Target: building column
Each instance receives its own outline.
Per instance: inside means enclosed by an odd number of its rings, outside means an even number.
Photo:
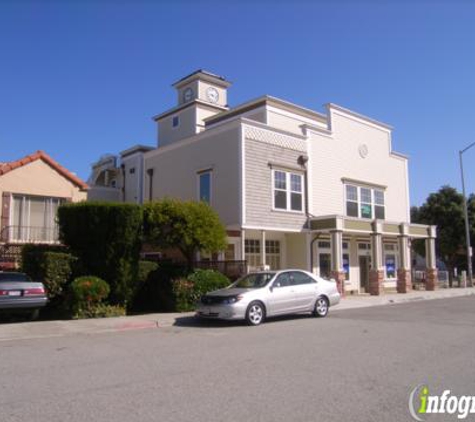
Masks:
[[[407,293],[412,290],[411,263],[410,247],[410,243],[408,235],[408,226],[405,224],[400,224],[400,232],[402,234],[398,237],[399,255],[399,267],[397,271],[397,293]]]
[[[371,233],[371,245],[372,263],[372,267],[369,274],[369,291],[370,295],[379,295],[383,293],[384,268],[383,265],[383,248],[381,228],[381,223],[377,222],[373,222],[373,233]]]
[[[342,254],[343,250],[342,247],[343,231],[336,230],[331,232],[331,277],[336,281],[338,290],[340,294],[344,297],[345,293],[345,274],[343,268],[343,259]]]
[[[261,260],[260,265],[261,263],[261,270],[265,270],[266,268],[266,234],[265,230],[261,230],[261,236],[260,243],[261,247],[260,248],[261,252],[260,256]]]
[[[431,291],[438,289],[438,273],[436,263],[436,249],[435,245],[436,233],[436,226],[430,226],[428,230],[429,232],[429,236],[426,240],[426,290]]]

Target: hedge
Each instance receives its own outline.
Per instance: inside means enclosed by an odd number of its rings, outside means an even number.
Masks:
[[[175,306],[175,310],[179,312],[190,311],[194,310],[196,308],[196,304],[202,296],[209,292],[227,287],[231,284],[230,280],[224,275],[219,272],[212,270],[207,270],[197,269],[185,278],[174,280],[172,288]]]
[[[105,280],[111,287],[110,303],[125,305],[132,299],[136,282],[138,278],[138,264],[141,245],[142,217],[142,209],[139,205],[118,203],[100,202],[82,202],[73,204],[66,204],[59,207],[58,214],[61,241],[80,259],[83,274],[93,274]]]
[[[77,260],[72,254],[66,252],[66,248],[60,246],[38,245],[27,244],[22,249],[22,271],[29,275],[33,280],[43,282],[46,288],[48,297],[50,300],[50,306],[55,304],[60,300],[64,298],[64,294],[68,284],[71,280],[74,271],[74,267]]]

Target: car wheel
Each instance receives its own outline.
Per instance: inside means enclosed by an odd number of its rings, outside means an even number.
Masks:
[[[317,317],[323,317],[327,316],[329,308],[329,304],[327,299],[324,297],[318,297],[316,301],[314,311],[314,315]]]
[[[246,320],[249,325],[257,326],[263,322],[265,318],[265,310],[263,305],[259,302],[252,302],[249,306],[246,313]]]
[[[30,312],[32,313],[29,314],[29,318],[32,322],[33,321],[37,319],[38,319],[39,315],[39,311],[40,310],[36,309]]]

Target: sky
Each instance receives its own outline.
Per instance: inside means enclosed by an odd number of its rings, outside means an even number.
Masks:
[[[74,0],[52,1],[0,0],[0,162],[15,160],[40,149],[87,181],[92,163],[108,152],[115,154],[136,144],[156,145],[156,127],[152,117],[176,105],[176,95],[171,83],[198,69],[204,69],[223,76],[233,82],[227,96],[231,107],[265,94],[271,95],[322,112],[324,104],[332,102],[393,126],[393,150],[409,156],[411,205],[421,205],[429,194],[448,184],[462,190],[458,151],[475,141],[475,3],[469,0],[439,1],[419,0],[250,1],[179,1]],[[475,147],[464,153],[466,192],[475,192]]]

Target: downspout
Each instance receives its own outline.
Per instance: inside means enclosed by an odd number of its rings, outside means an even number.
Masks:
[[[122,201],[125,202],[125,184],[126,182],[125,177],[126,179],[125,165],[123,164],[121,164],[122,180]]]
[[[304,172],[304,198],[305,196],[304,206],[306,218],[306,229],[310,231],[310,220],[309,205],[308,190],[309,192],[308,185],[308,172],[306,164],[307,164],[309,158],[305,155],[300,155],[297,160],[297,163],[303,168]],[[313,248],[314,242],[320,237],[320,233],[310,242],[310,272],[313,273],[313,264],[314,260],[313,253]]]

